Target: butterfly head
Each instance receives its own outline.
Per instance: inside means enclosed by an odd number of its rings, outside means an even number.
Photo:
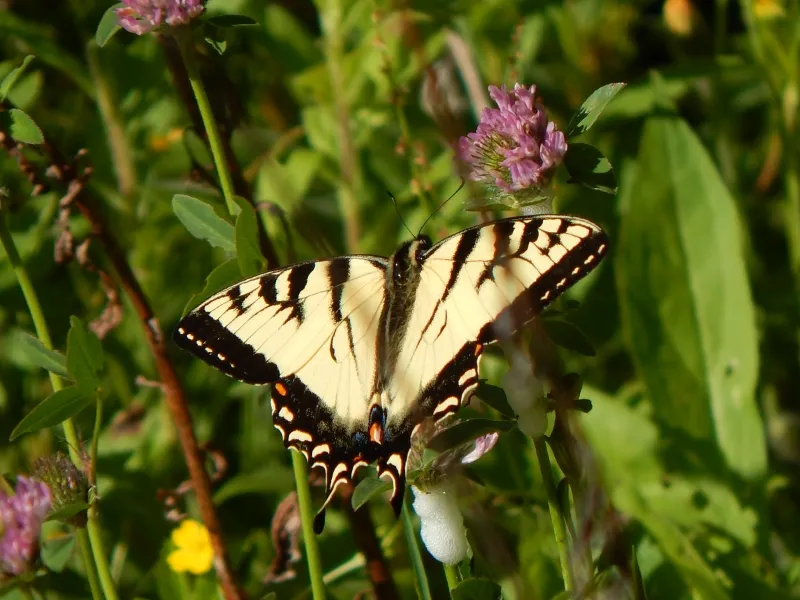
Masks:
[[[391,261],[390,274],[391,281],[396,285],[398,285],[413,278],[413,274],[419,271],[421,265],[425,254],[432,245],[432,243],[429,237],[422,235],[415,239],[404,243],[394,254]]]

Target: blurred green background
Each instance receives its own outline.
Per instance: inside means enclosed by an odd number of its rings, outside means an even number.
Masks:
[[[581,374],[594,409],[577,422],[591,449],[584,463],[594,487],[623,515],[615,521],[594,506],[575,508],[578,528],[589,525],[597,553],[621,525],[635,550],[648,598],[800,598],[800,351],[800,149],[796,130],[800,95],[800,4],[796,1],[556,1],[212,0],[209,14],[247,14],[259,25],[205,32],[222,54],[196,36],[203,77],[235,157],[237,190],[257,202],[281,263],[349,252],[388,254],[408,235],[386,192],[395,195],[403,218],[413,232],[460,184],[450,145],[475,127],[489,85],[535,84],[549,114],[562,128],[592,90],[613,81],[628,84],[580,141],[594,145],[611,161],[620,188],[616,196],[569,183],[565,174],[556,182],[558,211],[588,217],[608,230],[613,249],[600,268],[570,293],[569,318],[594,348],[595,357],[563,350],[566,367]],[[221,202],[206,178],[209,162],[172,41],[121,32],[99,49],[93,35],[109,3],[98,0],[0,2],[0,77],[32,53],[36,58],[9,96],[68,157],[87,149],[79,164],[93,168],[90,185],[167,333],[212,270],[231,256],[189,235],[172,210],[171,197],[178,192]],[[169,571],[165,561],[171,528],[156,491],[175,487],[186,478],[186,469],[139,324],[124,294],[122,320],[103,340],[105,413],[97,468],[102,520],[122,595],[127,598],[213,597],[213,573],[187,581]],[[275,590],[279,598],[308,597],[304,561],[295,579],[264,584],[274,554],[269,525],[278,503],[294,488],[289,458],[271,421],[266,393],[235,382],[172,348],[189,396],[198,436],[225,455],[227,467],[214,495],[237,574],[254,598]],[[554,598],[563,588],[553,534],[530,440],[513,430],[473,469],[486,486],[464,483],[463,508],[475,551],[475,573],[501,583],[506,599]],[[96,273],[54,260],[60,189],[34,197],[15,160],[0,152],[0,185],[15,206],[9,225],[41,297],[56,346],[63,350],[71,314],[90,322],[101,314],[108,300]],[[46,375],[17,351],[21,334],[34,328],[5,255],[0,267],[0,473],[28,472],[33,460],[65,446],[60,429],[45,430],[6,442],[21,417],[52,392]],[[348,599],[369,588],[346,517],[333,509],[320,542],[331,595]],[[377,499],[369,505],[402,598],[414,595],[407,553],[387,503]],[[434,240],[477,222],[462,190],[425,227]],[[71,559],[43,580],[49,598],[86,598],[79,560]],[[597,597],[621,598],[630,574],[617,569]],[[507,364],[499,356],[486,361],[484,376],[499,385]],[[428,562],[435,598],[446,594],[443,574],[432,560]],[[78,242],[90,234],[85,220],[72,215],[69,225]],[[90,439],[94,414],[88,409],[76,419],[83,437]],[[89,254],[104,266],[103,252],[92,244]]]

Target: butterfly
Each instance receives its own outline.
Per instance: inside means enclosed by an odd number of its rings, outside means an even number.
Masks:
[[[230,376],[250,384],[271,384],[272,420],[285,445],[300,450],[311,466],[324,470],[327,497],[314,522],[318,533],[324,525],[324,512],[339,485],[352,482],[357,470],[376,461],[378,475],[389,479],[393,485],[391,503],[397,515],[401,509],[405,487],[406,463],[413,435],[425,418],[442,419],[468,402],[479,382],[479,360],[486,345],[507,338],[598,265],[608,248],[608,237],[597,225],[581,218],[559,215],[538,215],[503,219],[463,230],[435,244],[424,234],[404,243],[391,257],[352,255],[295,264],[246,279],[211,296],[181,320],[172,336],[177,345]]]

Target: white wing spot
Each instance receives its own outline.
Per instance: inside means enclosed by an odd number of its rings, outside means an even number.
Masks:
[[[218,359],[222,361],[226,361],[226,357],[224,354],[220,353],[218,353],[217,356]]]
[[[441,402],[437,405],[434,411],[434,416],[444,412],[448,411],[452,408],[457,408],[461,402],[457,398],[453,397],[449,397]]]
[[[206,348],[205,346],[205,351],[210,354],[212,354],[214,352],[212,348],[207,346]]]
[[[546,301],[550,296],[551,293],[550,290],[547,290],[541,298],[542,301]]]
[[[197,341],[196,339],[196,344],[198,347],[202,347],[203,345],[203,341],[198,339]]]
[[[587,265],[591,264],[595,259],[597,257],[594,255],[590,255],[584,260],[584,264]]]
[[[291,423],[294,419],[294,415],[292,411],[288,408],[284,406],[280,410],[277,417],[280,417]],[[291,435],[290,438],[291,440]]]
[[[344,463],[338,463],[334,469],[331,477],[332,481],[336,481],[340,474],[347,473],[348,469],[347,465]]]
[[[576,267],[572,270],[571,274],[573,275],[577,275],[580,271],[580,267]]]
[[[330,444],[324,443],[318,445],[313,448],[312,453],[312,457],[316,458],[319,454],[329,454],[331,449]]]
[[[562,287],[566,284],[567,280],[565,277],[556,284],[556,287]]]
[[[270,400],[271,410],[271,414],[272,412],[273,416],[277,409],[277,406],[275,400],[271,398]]]
[[[459,378],[458,383],[461,387],[463,385],[473,377],[477,374],[476,373],[475,370],[471,369],[467,371]]]
[[[386,461],[387,465],[394,467],[398,473],[401,473],[403,468],[403,459],[400,454],[394,453]]]
[[[290,441],[310,442],[313,440],[313,436],[306,432],[302,430],[295,430],[290,433],[288,439]]]
[[[284,428],[278,424],[274,424],[274,427],[280,432],[282,439],[286,440],[285,439],[286,436]]]

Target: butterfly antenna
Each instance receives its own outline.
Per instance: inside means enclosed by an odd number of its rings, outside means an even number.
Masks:
[[[387,192],[393,203],[396,209],[398,215],[401,221],[406,229],[412,237],[416,237],[407,225],[402,215],[395,197],[391,192]]]
[[[458,188],[431,213],[424,222],[421,227],[416,237],[419,237],[427,224],[433,216],[435,216],[457,193],[461,191],[465,184],[464,178],[461,178],[461,182]]]

